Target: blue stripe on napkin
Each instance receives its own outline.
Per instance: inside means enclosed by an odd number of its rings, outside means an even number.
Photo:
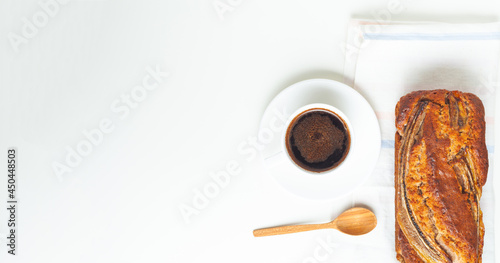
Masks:
[[[408,33],[393,34],[375,33],[364,33],[363,35],[365,39],[374,40],[423,40],[438,41],[461,40],[500,40],[500,32],[490,32],[486,33],[479,33],[457,34],[430,34]]]

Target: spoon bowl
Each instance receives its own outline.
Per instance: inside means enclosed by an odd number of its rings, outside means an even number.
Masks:
[[[360,235],[367,234],[375,228],[377,224],[377,220],[375,214],[371,211],[367,209],[363,208],[352,208],[345,211],[332,222],[336,224],[334,228],[346,234],[353,235]]]
[[[358,207],[354,207],[345,211],[335,219],[329,223],[319,224],[297,225],[283,226],[268,228],[254,230],[253,234],[256,237],[285,234],[307,231],[320,229],[331,228],[336,229],[343,233],[351,235],[360,235],[367,234],[375,228],[377,224],[377,220],[375,214],[371,211],[367,209]]]

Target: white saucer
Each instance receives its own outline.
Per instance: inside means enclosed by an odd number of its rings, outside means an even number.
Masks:
[[[381,147],[381,138],[379,125],[375,113],[369,104],[360,94],[350,87],[340,82],[324,79],[311,79],[296,83],[286,88],[274,98],[267,108],[260,123],[259,138],[262,147],[260,152],[269,173],[278,183],[290,192],[309,199],[332,199],[349,193],[366,180],[376,165]],[[352,126],[352,139],[350,151],[345,161],[338,167],[328,172],[313,174],[297,168],[292,162],[276,162],[272,160],[282,151],[282,135],[285,129],[284,124],[293,112],[303,106],[312,103],[322,103],[334,106],[340,110],[346,115]]]

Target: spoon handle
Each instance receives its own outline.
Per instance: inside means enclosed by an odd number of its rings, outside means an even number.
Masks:
[[[297,225],[283,226],[267,228],[254,230],[253,233],[255,237],[269,236],[273,235],[277,235],[293,233],[301,232],[320,229],[331,228],[333,227],[330,223],[326,223],[324,224],[315,224]]]

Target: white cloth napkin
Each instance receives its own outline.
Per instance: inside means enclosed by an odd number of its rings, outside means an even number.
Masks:
[[[382,141],[382,149],[377,166],[369,180],[353,194],[353,203],[370,206],[376,213],[379,220],[379,227],[370,240],[359,242],[353,239],[353,244],[346,249],[338,248],[336,252],[337,262],[367,262],[365,256],[371,258],[377,262],[396,262],[394,234],[394,139],[395,135],[394,114],[395,106],[400,97],[413,90],[442,88],[475,93],[482,101],[485,107],[487,128],[486,136],[490,165],[487,182],[483,189],[481,204],[486,231],[484,245],[483,262],[495,262],[495,235],[496,229],[500,229],[500,216],[495,208],[494,189],[500,191],[500,180],[495,178],[493,169],[495,157],[494,123],[499,123],[500,114],[496,114],[495,103],[499,94],[496,90],[500,87],[499,76],[500,46],[500,23],[480,24],[408,23],[379,24],[373,21],[353,20],[350,24],[348,37],[345,48],[346,59],[345,70],[346,83],[356,89],[370,102],[376,113],[381,127]]]

